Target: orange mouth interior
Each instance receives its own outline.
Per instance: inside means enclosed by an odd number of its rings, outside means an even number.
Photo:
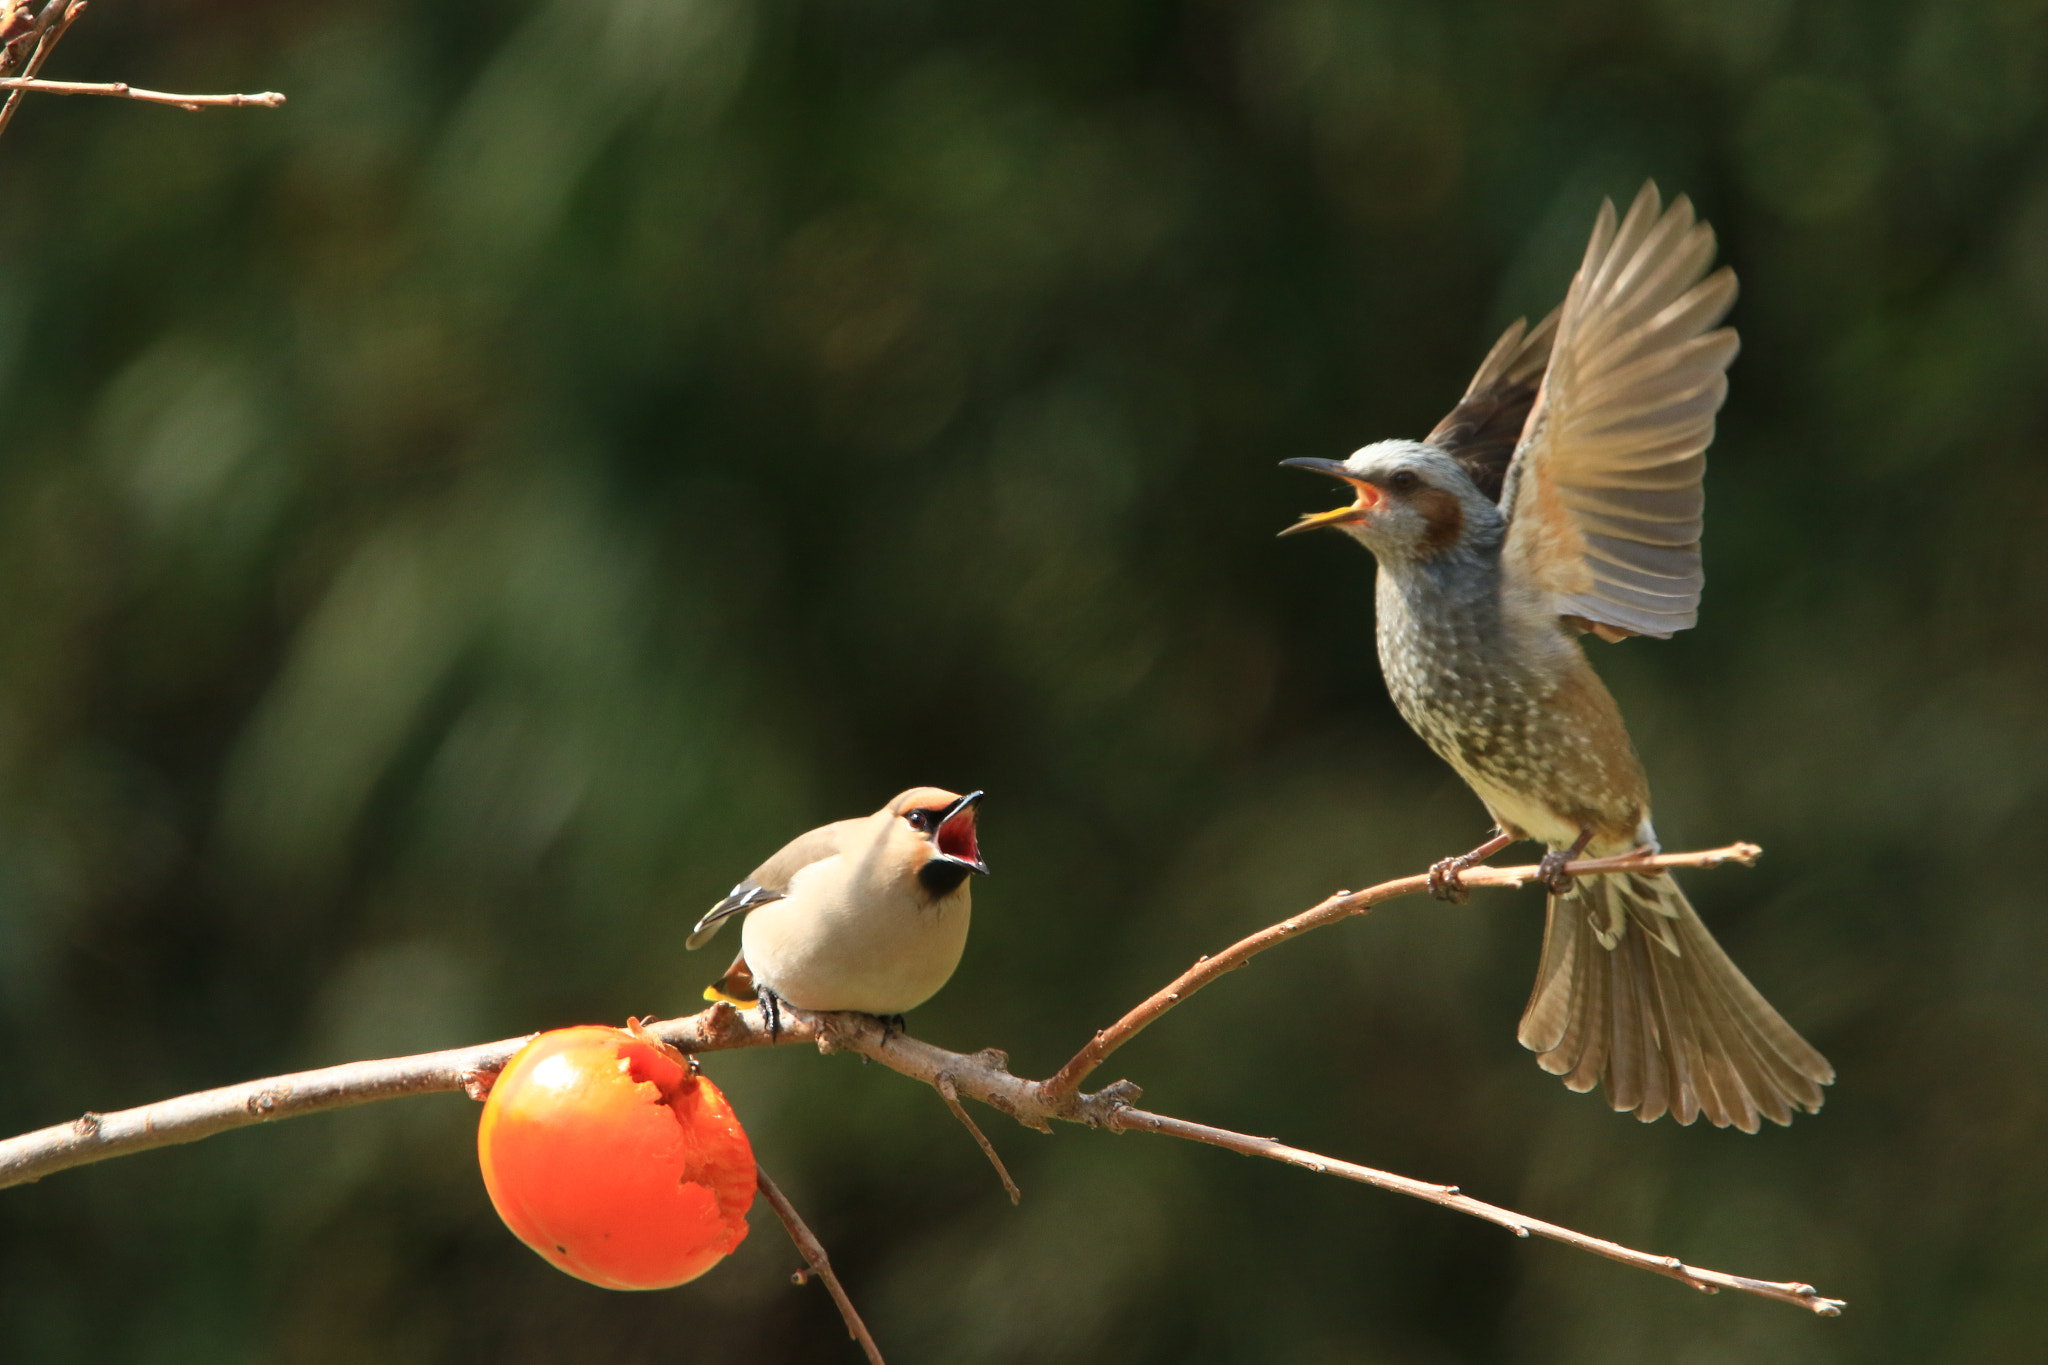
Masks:
[[[1327,526],[1335,526],[1362,521],[1382,503],[1385,494],[1375,485],[1363,480],[1340,475],[1356,489],[1356,500],[1351,504],[1323,512],[1305,514],[1293,525],[1279,533],[1285,535]]]

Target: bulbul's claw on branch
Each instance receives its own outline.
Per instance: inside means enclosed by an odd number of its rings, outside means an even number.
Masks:
[[[1479,865],[1514,841],[1515,836],[1496,828],[1495,833],[1485,842],[1468,853],[1441,860],[1432,866],[1429,876],[1429,891],[1434,898],[1454,903],[1463,903],[1469,899],[1469,892],[1464,885],[1461,874],[1466,870]]]
[[[1431,866],[1428,889],[1432,898],[1454,904],[1462,904],[1470,900],[1470,891],[1463,885],[1460,875],[1469,864],[1461,857],[1444,858]]]

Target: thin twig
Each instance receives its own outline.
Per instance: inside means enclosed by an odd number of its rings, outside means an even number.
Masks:
[[[959,1101],[957,1087],[950,1074],[941,1074],[935,1084],[939,1094],[955,1117],[969,1132],[993,1167],[1014,1206],[1021,1204],[1021,1191],[1012,1178],[996,1149]]]
[[[1252,934],[1213,956],[1206,956],[1107,1029],[1101,1030],[1044,1085],[1047,1100],[1056,1102],[1078,1091],[1082,1083],[1107,1057],[1172,1008],[1219,977],[1247,964],[1258,953],[1302,934],[1366,912],[1383,902],[1427,890],[1430,878],[1425,874],[1386,882],[1360,892],[1338,892],[1311,909]],[[1582,859],[1566,864],[1565,872],[1572,875],[1687,867],[1710,867],[1732,862],[1751,864],[1762,852],[1756,844],[1740,843],[1702,852]],[[1460,878],[1466,887],[1518,887],[1537,878],[1538,864],[1506,868],[1477,867],[1463,871]]]
[[[1288,1146],[1272,1139],[1256,1137],[1135,1109],[1122,1109],[1112,1123],[1114,1129],[1143,1131],[1195,1141],[1304,1168],[1318,1174],[1329,1174],[1421,1199],[1495,1223],[1523,1238],[1533,1234],[1683,1282],[1707,1294],[1732,1289],[1800,1306],[1820,1316],[1838,1316],[1846,1302],[1821,1296],[1811,1285],[1797,1282],[1768,1282],[1687,1265],[1678,1258],[1642,1252],[1468,1197],[1455,1186],[1429,1183]]]
[[[80,82],[43,80],[30,77],[0,77],[0,88],[16,92],[15,98],[25,91],[60,95],[90,95],[114,97],[171,106],[194,111],[208,107],[283,107],[287,98],[280,92],[264,92],[253,94],[179,94],[134,87],[122,82]]]
[[[757,1163],[757,1182],[759,1190],[778,1216],[812,1273],[823,1281],[837,1306],[852,1338],[859,1343],[871,1365],[886,1365],[878,1347],[831,1267],[826,1251],[796,1211],[793,1205]]]
[[[852,1051],[939,1090],[942,1098],[976,1100],[1044,1132],[1054,1120],[1116,1130],[1138,1128],[1203,1141],[1406,1193],[1703,1287],[1735,1289],[1826,1313],[1839,1312],[1841,1302],[1823,1298],[1807,1286],[1764,1281],[1691,1267],[1463,1197],[1450,1187],[1419,1182],[1250,1137],[1134,1109],[1140,1087],[1121,1080],[1090,1093],[1017,1077],[998,1048],[964,1055],[906,1036],[869,1015],[813,1013],[784,1005],[778,1034],[771,1038],[756,1010],[741,1011],[721,1002],[696,1015],[648,1026],[662,1040],[690,1053],[807,1042],[824,1052]],[[0,1142],[0,1189],[73,1167],[285,1117],[411,1094],[464,1090],[481,1100],[496,1073],[527,1039],[519,1038],[419,1056],[357,1063],[220,1088],[111,1114],[95,1114]],[[1328,900],[1313,910],[1259,932],[1197,967],[1105,1032],[1064,1069],[1086,1075],[1100,1059],[1187,994],[1272,944],[1426,886],[1427,876],[1415,876]],[[1753,861],[1760,851],[1752,844],[1698,853],[1582,860],[1567,866],[1575,874]],[[1535,878],[1534,865],[1507,869],[1477,868],[1463,874],[1467,886],[1515,885]]]

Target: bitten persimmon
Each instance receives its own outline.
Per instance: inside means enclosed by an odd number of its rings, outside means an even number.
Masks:
[[[542,1034],[524,1047],[501,1072],[487,1098],[477,1138],[482,1175],[492,1203],[513,1234],[558,1268],[594,1284],[613,1289],[659,1289],[684,1283],[704,1273],[743,1241],[756,1188],[756,1167],[748,1139],[720,1091],[677,1052],[642,1031],[579,1025]]]

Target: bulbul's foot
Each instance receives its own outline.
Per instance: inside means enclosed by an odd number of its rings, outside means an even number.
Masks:
[[[1432,898],[1461,905],[1469,900],[1470,892],[1463,884],[1459,873],[1473,865],[1468,854],[1439,860],[1431,866],[1428,876],[1428,888]]]
[[[898,1013],[884,1016],[877,1016],[883,1028],[883,1040],[885,1044],[906,1034],[906,1022],[904,1014]]]
[[[1437,861],[1430,869],[1428,887],[1433,898],[1453,903],[1463,903],[1469,899],[1469,890],[1463,886],[1460,875],[1465,870],[1480,864],[1513,841],[1515,836],[1498,827],[1486,842],[1466,854]]]
[[[1539,861],[1537,879],[1555,895],[1561,897],[1571,893],[1575,880],[1563,870],[1567,865],[1581,856],[1592,838],[1591,827],[1582,827],[1569,850],[1549,849]]]

